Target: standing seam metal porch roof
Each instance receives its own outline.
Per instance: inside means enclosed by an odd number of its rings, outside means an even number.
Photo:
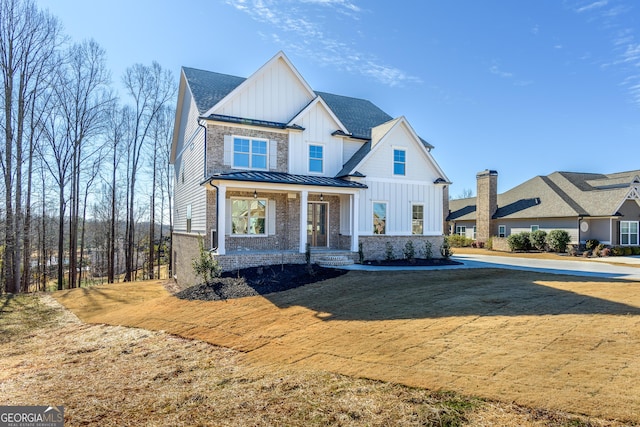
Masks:
[[[236,172],[220,173],[213,175],[201,182],[201,186],[214,180],[255,182],[264,183],[284,184],[348,188],[355,188],[359,189],[368,188],[365,184],[331,177],[319,176],[297,175],[279,172],[255,171],[240,171]]]

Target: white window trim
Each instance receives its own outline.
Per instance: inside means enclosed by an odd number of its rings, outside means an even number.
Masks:
[[[229,199],[231,204],[231,214],[230,212],[231,227],[229,231],[229,237],[247,238],[262,237],[266,237],[270,234],[268,233],[269,215],[269,199],[261,197],[255,198],[248,196],[246,197],[232,197]],[[233,200],[245,200],[249,201],[257,200],[261,200],[265,202],[265,225],[264,227],[265,233],[261,234],[233,234]]]
[[[238,135],[232,135],[231,144],[231,164],[233,169],[248,170],[254,170],[267,171],[269,170],[270,156],[270,141],[264,138],[260,138]],[[244,139],[249,140],[249,167],[237,166],[235,164],[235,139]],[[260,141],[266,143],[266,168],[261,168],[253,167],[252,162],[252,150],[253,146],[252,141]]]
[[[455,234],[463,236],[467,237],[466,236],[466,226],[462,225],[456,225]],[[463,232],[463,234],[460,233]]]
[[[499,225],[498,228],[498,237],[506,237],[506,225]],[[502,228],[504,230],[503,233],[500,233],[500,229]],[[500,234],[503,234],[503,236],[500,236]]]
[[[416,236],[420,235],[424,235],[425,229],[426,229],[425,224],[425,204],[423,203],[412,203],[411,206],[410,214],[411,218],[410,219],[411,235],[416,235]],[[422,233],[420,234],[413,234],[413,207],[415,206],[422,206],[423,210],[422,211]]]
[[[398,147],[392,146],[392,175],[395,177],[406,177],[407,175],[407,151],[406,147]],[[405,155],[404,168],[404,174],[396,174],[395,171],[395,151],[403,151]]]
[[[311,174],[323,175],[325,170],[326,156],[326,148],[325,144],[321,143],[315,143],[311,142],[307,144],[307,171],[310,175]],[[322,169],[320,172],[316,171],[311,171],[310,165],[311,159],[310,152],[310,148],[311,146],[315,146],[322,147]]]
[[[620,227],[619,242],[621,246],[638,246],[640,243],[640,222],[638,221],[620,221]],[[638,230],[636,234],[636,238],[637,242],[635,244],[631,243],[631,239],[629,239],[629,243],[622,243],[622,223],[629,223],[629,224],[633,223],[637,224],[636,229]],[[626,233],[629,237],[632,235],[630,232]]]
[[[371,213],[372,225],[371,232],[373,236],[384,236],[388,235],[389,216],[388,215],[388,201],[372,201],[372,205],[371,203],[372,209]],[[374,205],[376,204],[384,204],[385,206],[385,228],[384,233],[380,234],[375,233],[374,219],[375,211]]]

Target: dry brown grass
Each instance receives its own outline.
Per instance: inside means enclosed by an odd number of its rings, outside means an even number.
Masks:
[[[0,343],[0,405],[53,404],[65,406],[65,425],[141,426],[253,425],[260,426],[283,425],[301,426],[314,425],[411,425],[538,426],[551,425],[596,426],[613,424],[555,412],[529,410],[518,406],[487,402],[393,384],[349,377],[315,370],[300,371],[274,367],[266,368],[245,364],[242,353],[153,331],[115,326],[84,324],[58,306],[50,297],[25,296],[1,301],[4,305],[0,318],[0,327],[12,330],[12,340]],[[41,320],[40,325],[29,321],[27,327],[16,327],[35,316]]]
[[[180,300],[165,293],[159,283],[118,285],[96,289],[95,293],[76,290],[57,293],[55,297],[81,317],[84,321],[141,327],[205,341],[245,352],[242,360],[261,370],[280,369],[284,366],[302,373],[320,370],[434,390],[449,390],[507,403],[585,414],[594,417],[624,420],[631,423],[640,421],[640,360],[640,287],[637,282],[607,281],[525,272],[485,269],[420,272],[352,272],[338,278],[281,293],[235,300],[208,302]],[[139,300],[133,303],[128,296],[131,292]],[[112,303],[121,300],[120,309]],[[103,310],[102,300],[110,308]]]

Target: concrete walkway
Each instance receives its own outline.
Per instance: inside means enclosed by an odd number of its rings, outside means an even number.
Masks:
[[[614,279],[640,280],[640,268],[615,265],[610,264],[599,259],[593,261],[571,260],[550,260],[526,258],[508,257],[489,255],[462,254],[453,256],[452,260],[464,263],[460,265],[428,267],[423,266],[411,267],[402,267],[372,266],[356,264],[342,267],[349,270],[372,271],[407,271],[464,269],[479,268],[497,268],[550,273]],[[640,257],[616,257],[615,262],[630,264],[640,264]]]

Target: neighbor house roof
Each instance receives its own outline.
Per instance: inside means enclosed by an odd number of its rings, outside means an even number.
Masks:
[[[304,185],[349,188],[367,188],[366,184],[336,178],[320,176],[297,175],[279,172],[253,171],[237,171],[239,172],[219,173],[215,174],[204,180],[201,184],[207,183],[213,180],[237,181],[283,184]]]
[[[640,175],[640,170],[608,174],[579,173],[571,172],[555,172],[546,176],[537,176],[504,193],[497,195],[498,209],[492,218],[499,219],[577,217],[581,216],[604,217],[617,215],[616,211],[629,192],[631,185]],[[450,213],[447,220],[476,220],[476,197],[462,199],[450,200]]]
[[[371,129],[383,123],[390,121],[392,117],[368,100],[332,94],[325,92],[314,92],[321,97],[348,131],[348,135],[355,138],[367,140],[371,138]],[[204,114],[246,80],[245,78],[186,67],[182,67],[183,72],[200,114]],[[421,138],[422,143],[430,150],[433,146]],[[251,119],[253,118],[232,118],[237,121]]]

